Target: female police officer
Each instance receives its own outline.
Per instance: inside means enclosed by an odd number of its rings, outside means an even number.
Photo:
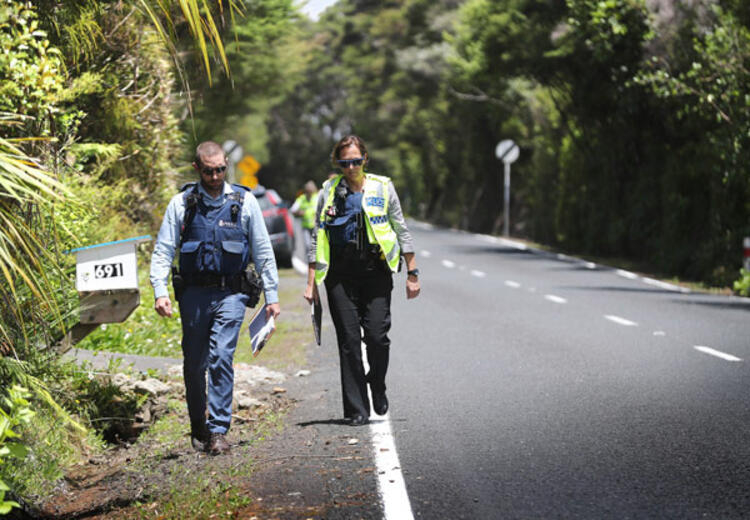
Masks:
[[[406,287],[408,300],[417,297],[420,289],[412,239],[404,221],[398,197],[389,178],[364,172],[368,154],[364,142],[358,136],[350,135],[341,139],[332,150],[332,162],[344,172],[325,182],[318,198],[316,223],[309,257],[308,281],[304,296],[311,303],[318,298],[317,285],[325,281],[331,315],[336,331],[339,351],[344,415],[355,426],[366,424],[369,418],[370,404],[367,392],[368,381],[372,392],[374,412],[383,416],[388,410],[385,380],[389,357],[390,302],[392,287],[392,273],[398,270],[401,255],[405,257],[408,273]],[[365,375],[361,356],[361,340],[366,344],[370,373]],[[364,333],[361,338],[360,326]]]

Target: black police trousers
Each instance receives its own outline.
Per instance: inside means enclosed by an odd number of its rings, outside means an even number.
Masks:
[[[361,274],[329,272],[325,280],[330,312],[336,331],[339,353],[344,416],[348,419],[360,414],[368,419],[370,412],[370,403],[367,391],[368,381],[373,392],[386,392],[385,380],[389,359],[390,340],[387,336],[391,326],[390,306],[393,284],[392,273],[379,269]],[[365,374],[362,358],[361,342],[366,344],[367,361],[370,368],[369,374]]]

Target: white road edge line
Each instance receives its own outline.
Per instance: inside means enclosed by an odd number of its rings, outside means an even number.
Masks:
[[[742,361],[742,359],[730,354],[726,353],[720,351],[706,346],[697,345],[693,347],[699,351],[706,354],[721,358],[727,361],[733,362],[737,362]]]
[[[435,225],[426,222],[414,221],[413,225],[414,225],[415,228],[426,230],[431,230],[435,229]]]
[[[549,301],[560,304],[564,304],[568,302],[567,301],[566,299],[555,295],[549,294],[545,294],[544,298]]]
[[[395,444],[388,413],[380,419],[371,419],[370,428],[374,456],[377,470],[378,486],[384,510],[384,520],[414,520],[413,513],[403,477],[402,471]],[[366,345],[361,343],[362,357],[365,373],[369,372],[369,366],[367,362]],[[368,386],[368,394],[372,403],[372,396]],[[369,415],[374,416],[372,408]]]
[[[689,290],[685,288],[665,282],[651,278],[647,277],[641,277],[644,283],[664,289],[677,292],[689,292]]]
[[[455,263],[449,260],[442,260],[442,265],[447,268],[453,268],[457,265]]]
[[[308,265],[294,255],[292,258],[292,265],[295,270],[299,273],[303,275],[308,275]]]
[[[508,239],[502,238],[498,238],[498,240],[501,244],[520,250],[525,251],[529,249],[527,245],[523,244],[523,243]]]
[[[521,284],[517,282],[510,280],[505,280],[504,284],[509,287],[513,288],[517,288],[521,287]]]
[[[629,279],[637,279],[638,275],[634,273],[625,270],[619,269],[617,271],[616,269],[616,274],[622,277]]]
[[[638,326],[638,324],[637,323],[624,318],[613,315],[604,315],[605,318],[615,323],[625,326]]]

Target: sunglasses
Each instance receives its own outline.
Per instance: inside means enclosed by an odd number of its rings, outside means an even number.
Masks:
[[[357,167],[362,165],[364,161],[364,157],[353,159],[340,159],[336,161],[339,166],[344,169],[352,167]]]
[[[221,174],[225,172],[227,167],[224,164],[223,166],[219,166],[214,168],[204,167],[201,168],[201,172],[206,176],[211,176],[214,174]]]

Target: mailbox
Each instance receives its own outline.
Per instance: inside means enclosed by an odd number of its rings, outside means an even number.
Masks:
[[[80,339],[93,329],[96,324],[119,322],[124,321],[140,303],[137,271],[136,248],[139,243],[150,241],[149,235],[73,249],[69,253],[75,253],[77,261],[76,270],[76,288],[79,293],[80,317],[79,330],[84,333]]]

